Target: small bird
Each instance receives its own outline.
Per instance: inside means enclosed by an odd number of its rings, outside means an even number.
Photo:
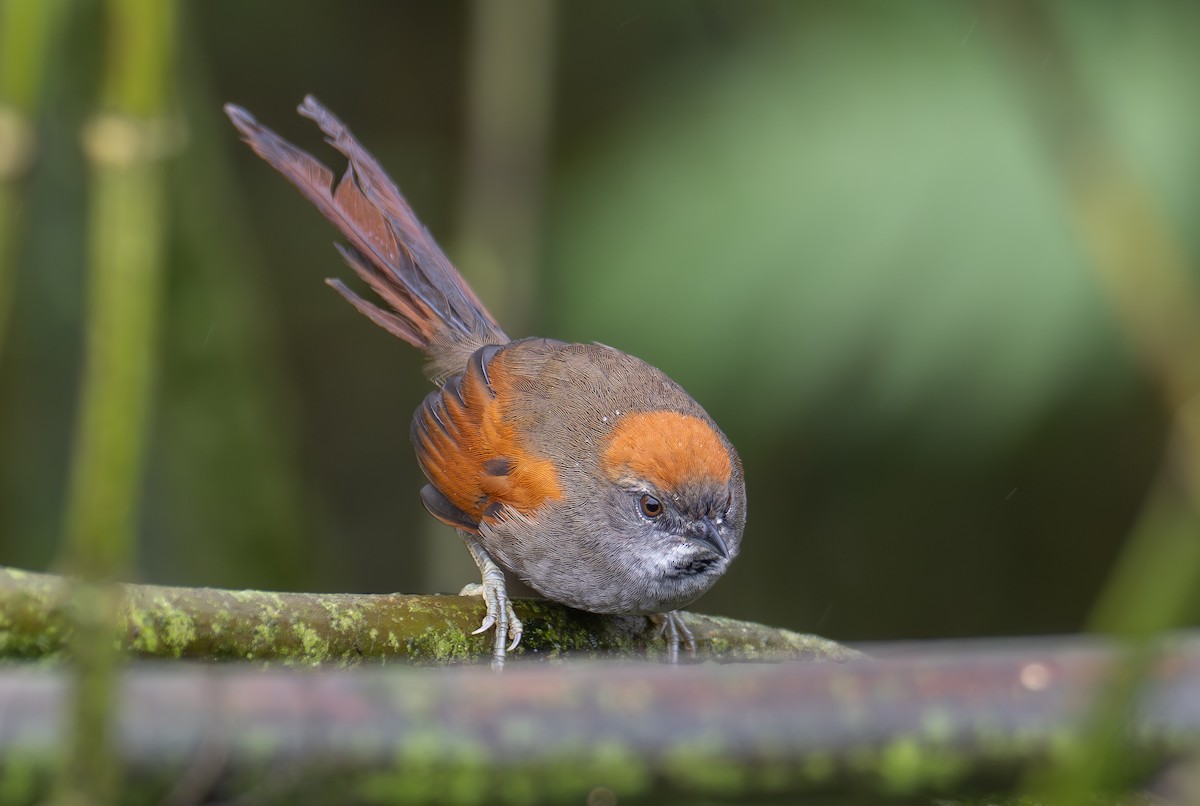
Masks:
[[[511,573],[550,600],[593,613],[649,616],[667,642],[668,660],[677,662],[681,639],[694,654],[696,642],[676,612],[708,590],[738,555],[747,512],[743,470],[732,444],[698,403],[660,370],[612,347],[539,338],[509,339],[450,262],[388,176],[339,119],[308,95],[297,111],[314,122],[350,164],[339,183],[330,168],[260,124],[242,108],[229,103],[224,110],[249,146],[285,177],[337,227],[350,243],[336,246],[347,263],[388,307],[372,305],[335,278],[326,281],[369,320],[427,354],[427,376],[438,386],[416,410],[410,432],[417,460],[429,482],[419,494],[430,515],[457,529],[481,572],[482,583],[463,590],[484,597],[487,613],[477,634],[495,627],[491,665],[497,669],[520,642],[523,627],[508,597],[503,570]]]

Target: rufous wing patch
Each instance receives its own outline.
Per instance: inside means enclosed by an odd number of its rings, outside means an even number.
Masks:
[[[602,467],[613,480],[628,476],[644,479],[661,490],[674,490],[687,483],[699,480],[727,483],[733,473],[729,452],[713,427],[701,417],[669,411],[625,413],[613,429],[603,454]]]
[[[420,467],[432,484],[449,503],[476,523],[501,517],[506,507],[528,515],[549,500],[563,497],[554,463],[529,452],[514,425],[503,418],[504,401],[513,391],[503,351],[492,348],[486,361],[473,359],[462,376],[449,380],[443,389],[430,395],[414,416],[413,439]],[[451,523],[432,509],[434,516]]]

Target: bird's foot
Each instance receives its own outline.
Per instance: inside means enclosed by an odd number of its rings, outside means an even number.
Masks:
[[[678,664],[679,656],[679,651],[681,644],[686,646],[690,655],[695,658],[697,645],[693,634],[683,621],[680,611],[670,611],[666,613],[652,615],[648,617],[651,623],[657,626],[655,638],[665,640],[667,651],[667,663],[674,665]]]
[[[482,596],[486,605],[486,613],[481,626],[471,634],[480,634],[494,627],[494,640],[491,661],[492,669],[498,671],[503,669],[507,652],[514,650],[520,642],[523,632],[523,624],[516,615],[507,593],[504,574],[473,536],[464,533],[464,539],[481,572],[482,583],[472,583],[463,588],[459,595]]]

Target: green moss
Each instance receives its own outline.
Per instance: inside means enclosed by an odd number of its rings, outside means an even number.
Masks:
[[[439,763],[453,768],[455,773],[450,776],[447,793],[451,802],[482,802],[488,794],[488,775],[487,771],[491,754],[484,745],[467,740],[455,744]]]
[[[399,804],[415,801],[409,794],[410,780],[420,774],[416,772],[385,771],[360,775],[353,784],[354,800],[366,804]]]
[[[329,641],[323,638],[319,632],[303,622],[298,622],[292,625],[292,632],[301,642],[303,657],[321,660],[329,655]]]
[[[408,610],[412,613],[418,613],[425,614],[440,615],[444,612],[441,606],[444,600],[451,597],[438,597],[412,597],[407,600]],[[476,601],[483,601],[478,597],[452,597],[458,599],[468,598]]]
[[[488,775],[479,767],[466,766],[455,770],[453,774],[443,776],[444,784],[444,797],[446,802],[458,804],[488,803],[492,787]]]
[[[447,625],[440,630],[430,626],[412,640],[410,647],[411,656],[415,659],[445,663],[468,660],[478,660],[484,653],[477,636],[470,635],[464,630],[453,625]]]
[[[277,613],[285,606],[284,596],[277,592],[248,590],[240,591],[222,591],[221,593],[229,596],[239,603],[250,604],[262,607],[271,608]]]
[[[528,804],[546,800],[538,797],[552,780],[553,771],[549,769],[537,770],[517,767],[510,770],[493,788],[493,796],[496,801],[508,804]]]
[[[880,750],[877,762],[878,770],[885,790],[895,794],[905,794],[930,787],[937,788],[946,787],[962,776],[969,765],[965,758],[948,745],[923,743],[914,737],[898,738]]]
[[[230,658],[327,661],[351,664],[394,657],[429,664],[476,662],[488,658],[492,634],[471,635],[484,610],[478,597],[443,596],[431,597],[279,594],[271,592],[171,588],[131,585],[124,588],[127,597],[116,644],[144,655],[222,659]],[[514,655],[538,656],[547,660],[594,655],[642,658],[648,645],[652,656],[662,655],[662,643],[648,641],[645,618],[588,616],[544,601],[519,600],[515,605],[526,626],[526,637]],[[10,657],[40,657],[60,652],[71,632],[64,609],[65,582],[58,577],[0,569],[0,595],[12,605],[0,610],[0,652]],[[703,657],[739,657],[739,653],[761,655],[762,648],[791,640],[777,631],[729,621],[688,615],[689,623],[700,637]]]
[[[922,780],[924,773],[922,768],[923,756],[922,749],[915,740],[906,737],[895,740],[882,749],[879,761],[879,771],[884,778],[889,791],[900,793],[911,791]]]
[[[357,796],[364,802],[382,804],[423,803],[444,803],[467,804],[495,802],[493,787],[496,774],[489,771],[489,752],[483,745],[469,741],[453,744],[435,727],[408,733],[398,753],[392,770],[361,776],[354,785]]]
[[[639,754],[635,753],[626,746],[616,742],[603,742],[594,748],[591,763],[595,771],[595,778],[621,795],[629,795],[647,790],[652,782],[652,775],[643,757]]]
[[[252,646],[251,651],[260,651],[264,648],[274,646],[276,642],[277,629],[273,623],[264,623],[256,624],[253,630]]]
[[[537,798],[546,803],[561,803],[584,802],[584,797],[601,779],[588,760],[584,758],[572,763],[566,761],[546,768],[540,778],[540,786],[536,791]]]
[[[244,590],[238,591],[230,590],[228,591],[222,591],[223,595],[227,596],[240,603],[255,603],[259,601],[261,592],[250,590]]]
[[[1066,767],[1080,764],[1085,751],[1084,742],[1076,731],[1062,729],[1053,732],[1047,739],[1048,756],[1055,765]],[[1032,740],[1036,740],[1035,737],[1028,737]]]
[[[718,735],[697,737],[681,743],[667,750],[664,760],[664,771],[674,784],[688,790],[699,790],[711,793],[735,794],[745,790],[747,771],[742,765],[733,760],[723,760],[729,757],[724,743]]]
[[[417,766],[412,765],[395,770],[359,776],[354,783],[355,801],[371,804],[415,804],[444,803],[465,806],[505,801],[497,795],[495,779],[484,770],[438,764]]]
[[[810,783],[818,784],[828,780],[835,774],[836,766],[833,758],[830,754],[823,752],[814,752],[805,756],[800,765],[801,772]]]
[[[122,626],[124,631],[129,637],[129,646],[133,651],[148,654],[156,654],[160,643],[158,632],[151,615],[143,609],[135,607],[130,609],[125,613]]]
[[[196,638],[195,622],[191,615],[184,610],[173,605],[164,597],[159,597],[154,601],[157,608],[156,619],[159,624],[160,638],[174,657],[180,657],[186,649]]]
[[[365,618],[359,606],[344,604],[328,599],[322,599],[319,604],[329,613],[331,626],[335,631],[344,633],[353,632],[361,628],[365,623]]]
[[[752,788],[759,791],[768,792],[782,791],[788,788],[797,778],[795,765],[783,760],[764,764],[756,769],[753,773],[754,784]]]

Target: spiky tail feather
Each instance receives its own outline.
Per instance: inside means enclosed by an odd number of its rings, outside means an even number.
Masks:
[[[429,373],[436,381],[462,370],[468,356],[484,344],[505,344],[510,341],[418,219],[394,183],[337,117],[309,94],[297,110],[318,124],[329,143],[349,160],[347,170],[335,187],[333,170],[256,121],[247,111],[231,103],[224,106],[228,116],[250,147],[301,191],[349,239],[349,246],[337,245],[342,257],[391,310],[367,302],[335,278],[326,281],[371,321],[425,352],[431,359]]]

